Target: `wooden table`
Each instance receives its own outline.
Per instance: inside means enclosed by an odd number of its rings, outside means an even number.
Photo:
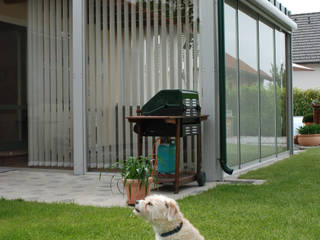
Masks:
[[[167,124],[171,124],[175,125],[176,129],[175,139],[176,141],[176,154],[175,169],[175,173],[171,176],[158,176],[158,183],[173,183],[175,188],[174,194],[179,192],[179,186],[183,185],[190,182],[197,180],[197,175],[201,169],[201,128],[200,130],[200,134],[197,134],[197,169],[196,173],[180,174],[180,144],[182,120],[186,120],[191,117],[179,116],[131,116],[127,118],[130,123],[137,123],[138,151],[138,156],[142,156],[142,141],[143,137],[141,131],[143,122],[147,121],[162,120]],[[209,115],[200,115],[200,122],[207,120]]]

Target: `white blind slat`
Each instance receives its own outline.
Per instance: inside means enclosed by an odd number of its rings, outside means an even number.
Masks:
[[[95,23],[96,29],[95,27],[96,41],[96,76],[96,94],[95,92],[97,104],[96,105],[96,120],[97,128],[96,126],[97,138],[96,142],[97,160],[97,165],[98,169],[103,167],[102,134],[102,122],[103,124],[102,117],[102,97],[103,93],[102,82],[102,59],[101,32],[101,0],[96,0],[95,3],[96,8],[95,15]]]
[[[167,36],[166,17],[166,0],[161,0],[161,48],[162,52],[161,56],[162,64],[161,72],[162,80],[162,87],[161,85],[160,89],[167,89],[167,80],[168,82],[167,74],[168,70],[167,65]]]
[[[103,33],[102,37],[103,51],[102,69],[103,75],[103,95],[102,99],[103,103],[103,117],[104,115],[103,122],[103,134],[104,156],[104,166],[102,167],[106,168],[111,167],[108,160],[109,156],[109,139],[108,135],[110,132],[108,128],[108,125],[110,120],[110,116],[108,111],[109,107],[108,104],[110,100],[109,95],[109,63],[108,58],[109,60],[109,54],[108,27],[108,8],[107,1],[103,1],[103,5],[102,6],[103,10],[102,14],[103,24]]]
[[[61,2],[62,1],[58,0],[56,2],[56,10],[57,8],[56,15],[56,46],[57,58],[56,62],[57,66],[56,70],[57,78],[57,97],[56,95],[57,101],[56,99],[57,105],[57,137],[63,136],[63,105],[62,90],[63,92],[62,85],[62,80],[63,75],[62,64],[62,16],[62,9]],[[59,167],[63,166],[63,142],[57,140],[57,157],[58,165]]]

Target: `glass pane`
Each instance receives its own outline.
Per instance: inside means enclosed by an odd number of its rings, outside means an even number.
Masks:
[[[259,99],[258,76],[257,31],[257,20],[241,11],[239,11],[239,52],[240,82],[240,132],[241,154],[241,163],[245,163],[259,158]]]
[[[278,153],[283,152],[288,150],[287,137],[287,111],[286,88],[286,66],[285,61],[286,57],[285,48],[285,34],[276,30],[276,69],[275,69],[277,96],[277,141]]]
[[[275,115],[276,111],[275,96],[274,73],[273,69],[274,67],[274,30],[270,27],[264,23],[260,22],[259,30],[260,52],[260,70],[261,112],[261,158],[266,157],[275,154],[276,149],[275,140]]]
[[[226,117],[227,139],[227,161],[230,166],[239,166],[238,145],[238,80],[238,69],[237,48],[236,9],[225,3],[225,31],[226,71]]]

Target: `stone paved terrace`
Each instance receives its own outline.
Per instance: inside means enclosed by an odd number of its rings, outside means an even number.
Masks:
[[[74,176],[72,171],[43,169],[10,169],[0,168],[0,197],[7,199],[22,199],[28,201],[34,201],[51,203],[52,202],[60,202],[75,203],[81,205],[86,205],[106,207],[117,206],[126,207],[126,196],[119,191],[117,184],[119,181],[119,187],[122,187],[119,174],[111,173],[104,173],[99,181],[99,173],[89,173],[83,176]],[[182,187],[179,194],[174,194],[169,188],[161,188],[161,190],[153,190],[151,194],[164,194],[175,199],[180,199],[189,195],[194,195],[212,188],[218,184],[214,182],[208,183],[203,187],[199,187],[197,183],[194,182]]]
[[[90,172],[83,176],[74,176],[72,171],[64,170],[24,168],[6,168],[0,167],[0,198],[11,199],[22,199],[28,201],[48,202],[46,203],[58,202],[75,203],[81,205],[85,205],[107,207],[117,206],[126,207],[126,196],[119,192],[116,182],[120,181],[120,175],[116,173],[103,173],[101,181],[99,178],[99,173]],[[218,184],[229,183],[244,183],[261,184],[265,181],[257,180],[238,180],[237,177],[242,173],[272,164],[288,156],[282,156],[277,159],[273,158],[266,161],[261,164],[254,164],[240,170],[236,170],[232,176],[225,176],[225,182],[207,182],[205,186],[201,187],[195,182],[186,185],[180,188],[179,194],[173,194],[172,188],[164,187],[159,190],[153,190],[150,194],[163,194],[175,199],[181,199],[190,195],[195,195],[214,187]],[[123,185],[119,182],[120,189]]]

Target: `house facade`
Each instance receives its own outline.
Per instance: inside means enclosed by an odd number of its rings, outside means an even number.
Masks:
[[[230,173],[230,167],[237,169],[252,163],[292,152],[292,93],[291,34],[296,25],[289,17],[287,9],[276,1],[214,0],[66,0],[20,1],[0,0],[0,18],[3,46],[7,46],[8,53],[0,55],[2,62],[1,83],[5,88],[0,109],[3,119],[0,126],[5,134],[1,134],[1,149],[6,152],[9,146],[13,153],[20,145],[26,147],[28,155],[27,162],[30,167],[72,168],[75,174],[84,174],[88,171],[108,170],[118,161],[137,154],[137,142],[133,127],[125,118],[135,114],[137,110],[159,90],[178,88],[199,91],[202,112],[211,116],[203,125],[202,143],[202,168],[206,173],[209,181],[223,179],[223,170]],[[196,143],[190,135],[182,140],[181,171],[195,168]],[[151,155],[154,138],[148,136],[144,142],[144,155]],[[9,55],[17,56],[9,65]],[[10,44],[14,45],[14,54],[10,53]],[[10,80],[9,75],[17,71]],[[13,35],[11,41],[6,37]]]
[[[293,69],[293,86],[302,89],[320,89],[320,12],[316,12],[314,13],[309,13],[292,15],[291,18],[296,22],[298,26],[297,30],[293,31],[293,48],[292,52],[293,56],[293,62],[304,66],[309,69]]]

